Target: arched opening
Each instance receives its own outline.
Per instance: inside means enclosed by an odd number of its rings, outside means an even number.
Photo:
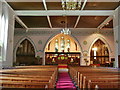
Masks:
[[[80,48],[77,42],[69,35],[61,34],[59,34],[57,35],[50,40],[46,46],[45,50],[46,58],[45,56],[46,64],[70,64],[74,65],[72,64],[80,65]]]
[[[104,42],[99,39],[93,44],[93,45],[91,49],[90,56],[90,64],[93,65],[97,65],[95,64],[102,66],[110,66],[109,56],[109,52],[108,47]]]
[[[38,61],[36,57],[35,59],[35,51],[33,46],[29,40],[27,39],[26,39],[22,41],[18,47],[16,53],[16,64],[19,65],[33,65],[38,64]]]

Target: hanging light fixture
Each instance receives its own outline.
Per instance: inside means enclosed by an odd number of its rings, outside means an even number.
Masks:
[[[80,9],[81,5],[81,0],[62,0],[62,8],[65,10],[73,10]]]
[[[71,30],[70,32],[69,28],[67,28],[67,16],[65,16],[65,21],[62,22],[65,24],[65,28],[63,29],[62,29],[61,33],[66,35],[71,34]]]

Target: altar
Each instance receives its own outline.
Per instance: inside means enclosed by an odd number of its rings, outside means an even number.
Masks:
[[[56,65],[61,64],[66,64],[71,65],[75,64],[76,65],[80,65],[80,52],[46,52],[45,55],[46,65],[51,65],[51,64],[53,65],[56,64],[54,65],[58,64]]]

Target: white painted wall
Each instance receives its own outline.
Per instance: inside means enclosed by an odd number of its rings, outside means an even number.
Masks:
[[[88,60],[90,59],[89,55],[90,57],[89,52],[90,54],[90,49],[94,43],[97,39],[101,39],[102,41],[108,45],[108,47],[110,55],[110,59],[114,57],[114,39],[112,30],[106,30],[100,31],[102,32],[98,34],[94,33],[96,32],[96,29],[80,29],[75,30],[71,30],[72,32],[72,36],[73,36],[75,40],[77,40],[81,49],[81,65],[86,65],[84,61],[84,58],[87,58]],[[15,40],[14,45],[14,49],[16,45],[19,41],[19,40],[25,36],[29,37],[34,43],[36,47],[37,51],[39,51],[39,50],[43,52],[40,52],[36,53],[40,56],[44,57],[43,55],[44,49],[47,44],[52,37],[60,33],[59,30],[50,30],[52,31],[48,30],[38,30],[39,34],[38,33],[34,34],[35,33],[30,34],[30,33],[32,30],[28,32],[24,35],[25,34],[18,34],[18,31],[21,31],[19,30],[18,29],[15,35],[14,42]],[[84,51],[85,53],[86,51],[88,55],[87,57],[83,56]],[[83,41],[87,41],[87,44],[85,45],[84,46]],[[39,42],[40,39],[42,42],[42,44],[37,43]],[[43,32],[44,31],[47,31],[45,32],[44,33],[43,35]],[[33,31],[35,31],[34,29]],[[49,32],[51,33],[48,33]]]

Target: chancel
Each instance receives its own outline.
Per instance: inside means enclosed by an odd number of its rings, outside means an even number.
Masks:
[[[0,68],[1,66],[0,75],[0,87],[4,90],[20,90],[53,89],[58,90],[67,89],[74,90],[91,89],[89,90],[98,89],[111,89],[115,90],[120,88],[120,26],[120,0],[0,0]]]

